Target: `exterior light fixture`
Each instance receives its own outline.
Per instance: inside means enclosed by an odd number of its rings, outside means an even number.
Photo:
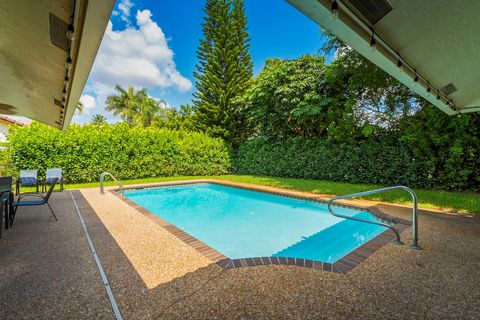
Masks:
[[[67,28],[67,32],[66,35],[67,39],[69,39],[71,41],[75,40],[74,39],[74,28],[73,24],[69,24]]]
[[[66,65],[67,70],[71,68],[72,64],[72,60],[70,56],[71,55],[69,55],[66,60],[65,67]]]
[[[399,59],[397,63],[397,66],[400,72],[403,72],[403,64],[401,60]]]
[[[66,93],[66,88],[65,86],[62,93],[65,95]]]
[[[415,72],[415,76],[413,82],[414,80],[414,85],[415,87],[418,83],[419,79],[417,72],[416,74],[416,70],[414,70]]]
[[[331,9],[331,16],[332,20],[334,20],[338,19],[339,15],[339,11],[338,4],[336,0],[335,0],[332,2]]]
[[[374,32],[372,30],[372,35],[370,43],[370,50],[373,52],[377,51],[376,50],[376,41],[374,36]]]

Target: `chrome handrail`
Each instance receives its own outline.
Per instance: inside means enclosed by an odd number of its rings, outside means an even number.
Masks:
[[[377,189],[346,195],[333,197],[328,202],[328,208],[329,212],[333,215],[341,218],[353,220],[382,226],[386,227],[392,230],[395,234],[396,238],[393,242],[397,244],[403,244],[400,238],[398,231],[392,226],[384,223],[373,221],[342,215],[334,212],[332,208],[333,202],[342,199],[351,198],[353,197],[369,195],[386,191],[401,189],[407,191],[412,197],[413,202],[412,223],[413,237],[413,241],[410,247],[414,249],[420,250],[421,248],[418,244],[418,201],[415,192],[411,189],[405,186],[392,186],[394,187],[389,187]]]
[[[104,179],[105,175],[107,175],[111,177],[118,185],[120,190],[120,192],[122,195],[124,191],[124,187],[122,183],[114,177],[111,173],[107,172],[103,172],[100,176],[100,193],[103,194],[104,194]]]

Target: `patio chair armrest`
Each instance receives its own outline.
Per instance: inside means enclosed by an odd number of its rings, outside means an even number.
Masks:
[[[17,202],[26,197],[36,197],[44,199],[44,195],[36,193],[23,193],[19,195],[17,199]]]
[[[13,191],[10,189],[0,189],[0,199],[5,195],[3,194],[7,194]]]

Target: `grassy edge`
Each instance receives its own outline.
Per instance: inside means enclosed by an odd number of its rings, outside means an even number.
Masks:
[[[139,184],[172,181],[178,181],[196,179],[213,179],[269,186],[309,192],[333,195],[338,195],[354,193],[379,188],[386,187],[381,185],[361,184],[356,184],[315,180],[269,177],[228,175],[222,176],[179,176],[169,177],[149,178],[121,181],[125,185]],[[474,193],[458,192],[452,192],[416,189],[419,200],[419,207],[425,209],[431,209],[466,214],[480,214],[480,196]],[[399,190],[374,195],[361,198],[372,200],[405,205],[411,205],[411,199],[409,194],[403,191]],[[66,189],[76,189],[100,187],[98,182],[71,184],[66,185]],[[105,186],[114,186],[116,182],[110,181],[106,181]],[[34,188],[22,188],[22,192],[34,191]]]

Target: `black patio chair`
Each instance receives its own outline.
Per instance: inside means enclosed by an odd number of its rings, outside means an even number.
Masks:
[[[47,204],[52,214],[56,221],[58,220],[55,214],[48,201],[51,195],[58,180],[58,178],[55,178],[51,183],[50,187],[47,193],[44,195],[36,193],[26,193],[20,194],[16,202],[13,203],[14,210],[13,212],[13,216],[15,216],[18,207],[21,206],[34,206]],[[27,201],[21,200],[26,197],[32,197],[41,198],[38,200],[31,200]],[[12,221],[13,223],[13,218]]]
[[[0,240],[2,237],[2,229],[3,219],[5,219],[5,228],[9,227],[8,226],[9,220],[8,195],[6,199],[4,196],[6,193],[7,195],[12,191],[9,189],[0,190]]]
[[[3,219],[5,220],[5,229],[8,229],[10,220],[10,215],[11,211],[10,208],[12,201],[13,194],[12,193],[12,189],[13,177],[0,177],[0,238],[1,238]]]

